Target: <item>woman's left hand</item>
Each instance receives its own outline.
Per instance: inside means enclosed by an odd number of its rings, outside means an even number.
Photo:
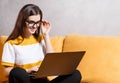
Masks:
[[[51,27],[49,22],[45,21],[42,21],[41,26],[41,28],[43,35],[48,35],[50,31]]]
[[[27,69],[27,71],[28,73],[37,72],[39,68],[39,66],[34,66],[36,67],[33,67],[29,69]]]

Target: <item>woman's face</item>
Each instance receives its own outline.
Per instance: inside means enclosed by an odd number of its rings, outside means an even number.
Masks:
[[[26,31],[25,29],[25,34],[29,34],[30,35],[34,34],[36,30],[37,30],[40,25],[40,15],[39,14],[35,15],[29,16],[27,20],[26,21],[26,29],[25,27]]]

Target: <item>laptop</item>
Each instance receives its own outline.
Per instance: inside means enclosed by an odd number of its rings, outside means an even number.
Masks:
[[[76,52],[64,52],[54,53],[50,53],[46,54],[46,55],[41,64],[41,65],[38,70],[35,74],[29,74],[35,78],[41,78],[49,76],[56,76],[65,75],[72,74],[76,69],[82,59],[83,55],[84,57],[85,51],[78,51]]]

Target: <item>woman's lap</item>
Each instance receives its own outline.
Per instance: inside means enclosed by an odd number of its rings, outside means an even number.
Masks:
[[[72,74],[68,75],[65,75],[59,76],[56,78],[50,81],[49,82],[47,78],[42,79],[44,78],[36,79],[30,78],[28,74],[24,69],[18,68],[14,68],[10,73],[9,79],[9,83],[80,83],[82,77],[80,72],[77,70]]]

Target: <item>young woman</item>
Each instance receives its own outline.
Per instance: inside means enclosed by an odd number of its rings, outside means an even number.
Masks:
[[[49,32],[51,28],[50,23],[42,20],[42,12],[39,7],[33,4],[27,4],[20,10],[15,26],[13,31],[6,41],[4,46],[2,58],[2,64],[4,67],[5,75],[8,76],[9,80],[9,83],[80,83],[81,77],[81,76],[80,72],[76,70],[73,74],[61,76],[59,76],[51,81],[48,80],[47,77],[45,78],[34,79],[29,76],[30,73],[35,72],[37,71],[41,63],[44,58],[44,55],[47,53],[53,52],[52,46],[50,42],[49,36]]]

